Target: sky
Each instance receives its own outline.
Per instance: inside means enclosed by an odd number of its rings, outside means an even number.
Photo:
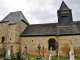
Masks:
[[[0,0],[0,21],[7,16],[10,12],[21,11],[22,11],[22,12],[30,24],[37,24],[50,23],[54,23],[58,22],[57,11],[59,9],[62,2],[62,0]],[[64,1],[70,9],[72,9],[73,20],[76,21],[80,21],[80,0],[64,0]]]

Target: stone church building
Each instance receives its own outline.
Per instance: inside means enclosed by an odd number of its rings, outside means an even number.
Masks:
[[[57,10],[58,18],[58,23],[41,24],[29,24],[29,23],[26,19],[21,11],[14,12],[10,12],[1,22],[0,20],[0,52],[4,46],[6,50],[8,47],[9,46],[13,46],[12,50],[14,54],[18,52],[22,52],[25,48],[26,47],[27,47],[26,50],[28,54],[34,54],[34,55],[36,54],[37,56],[38,52],[38,48],[37,48],[40,43],[41,49],[41,55],[47,55],[49,53],[51,46],[52,48],[52,55],[55,56],[59,55],[60,56],[68,56],[70,47],[70,45],[71,43],[74,49],[74,52],[75,56],[80,57],[80,21],[73,21],[72,14],[72,12],[70,8],[68,8],[68,7],[63,0],[62,3],[58,11]]]

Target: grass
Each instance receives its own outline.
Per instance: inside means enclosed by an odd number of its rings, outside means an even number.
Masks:
[[[52,57],[52,60],[58,60],[58,58],[56,57]],[[65,59],[64,57],[60,57],[59,60],[65,60]],[[75,58],[75,60],[80,60],[80,58]],[[69,58],[66,58],[67,59],[69,60]]]
[[[26,57],[30,58],[34,58],[32,59],[37,58],[37,55],[34,55],[28,54],[29,55]],[[58,58],[56,57],[52,57],[52,60],[58,60]],[[64,57],[60,57],[59,60],[65,60],[65,58]],[[75,60],[80,60],[80,58],[75,58]],[[15,57],[17,57],[17,54],[12,55]],[[68,60],[70,59],[68,58],[67,58]]]
[[[37,55],[34,55],[28,54],[28,58],[37,58]]]
[[[56,57],[52,57],[52,60],[58,60],[58,58]],[[65,60],[65,58],[64,57],[60,57],[59,60]],[[80,60],[80,58],[75,58],[75,60]],[[68,58],[67,58],[68,60],[70,59]]]
[[[28,58],[37,58],[37,55],[32,55],[28,54]],[[58,58],[56,57],[52,57],[52,60],[58,60]],[[65,60],[65,58],[64,57],[60,57],[59,60]],[[80,60],[80,58],[75,58],[75,60]],[[67,59],[69,59],[68,57]]]
[[[80,60],[80,58],[76,58],[75,60]]]

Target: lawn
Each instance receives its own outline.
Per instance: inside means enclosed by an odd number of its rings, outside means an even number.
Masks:
[[[28,58],[37,58],[37,55],[32,55],[28,54]],[[52,60],[58,60],[58,58],[56,57],[52,57]],[[60,57],[59,60],[65,60],[65,58],[64,57]],[[80,60],[80,58],[75,58],[75,60]],[[69,60],[69,59],[70,58],[66,59]]]
[[[37,58],[37,55],[31,55],[29,53],[27,57],[30,58]]]

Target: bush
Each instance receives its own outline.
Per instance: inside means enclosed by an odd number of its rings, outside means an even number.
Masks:
[[[13,54],[13,57],[17,58],[17,54]]]

